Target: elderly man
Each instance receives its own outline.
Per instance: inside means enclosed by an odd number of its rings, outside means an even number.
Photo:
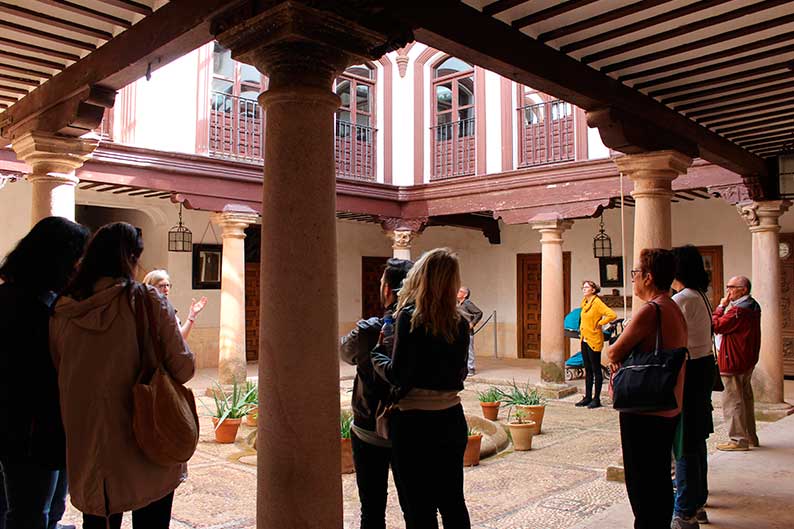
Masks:
[[[473,375],[476,373],[475,366],[475,358],[473,332],[474,328],[483,317],[482,311],[470,300],[471,292],[469,288],[465,286],[461,286],[457,294],[457,300],[459,308],[465,318],[469,324],[470,334],[468,357],[467,365],[468,371],[468,375]]]
[[[717,448],[724,451],[746,451],[751,446],[758,447],[754,411],[754,400],[751,383],[752,373],[759,358],[761,330],[760,326],[761,312],[759,304],[750,296],[751,283],[748,278],[741,276],[731,277],[726,286],[727,292],[714,312],[712,320],[714,333],[722,335],[718,358],[720,371],[723,378],[725,389],[723,393],[723,411],[724,417],[729,426],[730,441],[719,444]]]

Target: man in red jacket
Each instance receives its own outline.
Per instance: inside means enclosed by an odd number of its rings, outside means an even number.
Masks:
[[[719,350],[718,362],[725,388],[723,395],[723,411],[724,417],[729,426],[730,441],[717,445],[718,450],[731,451],[746,451],[751,446],[758,447],[754,411],[754,400],[751,383],[752,373],[759,358],[761,331],[760,323],[761,311],[759,304],[750,295],[751,283],[748,278],[740,276],[730,278],[726,286],[728,292],[714,311],[712,320],[714,333],[723,335]]]

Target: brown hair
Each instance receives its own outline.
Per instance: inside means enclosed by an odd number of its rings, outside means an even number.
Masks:
[[[599,285],[597,285],[594,281],[590,280],[585,280],[582,282],[582,286],[587,285],[588,285],[592,288],[593,288],[595,294],[596,294],[600,293],[601,289]]]
[[[676,267],[676,260],[672,251],[660,248],[646,249],[641,251],[639,259],[640,269],[643,274],[651,273],[653,279],[653,283],[656,288],[661,291],[668,291],[671,287],[672,282],[674,278]]]

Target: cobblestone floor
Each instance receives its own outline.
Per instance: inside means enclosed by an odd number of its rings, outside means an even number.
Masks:
[[[592,410],[573,407],[580,395],[548,403],[543,425],[543,434],[534,438],[532,451],[514,453],[511,448],[465,471],[465,491],[474,529],[558,529],[576,526],[626,498],[624,484],[605,481],[605,467],[620,460],[618,416],[606,400],[604,408]],[[243,439],[254,430],[243,425],[236,445],[219,445],[214,442],[209,418],[202,418],[202,435],[198,450],[189,465],[189,479],[177,489],[173,512],[172,529],[255,529],[256,467]],[[342,476],[345,529],[358,529],[358,498],[354,474]],[[466,413],[481,415],[475,392],[488,386],[475,380],[489,377],[476,377],[462,394]],[[388,513],[388,528],[404,527],[392,483]],[[712,453],[717,442],[725,439],[725,427],[719,409],[714,418],[717,431],[708,444]],[[340,382],[340,402],[349,407],[351,380],[343,378]],[[80,515],[70,506],[64,522],[77,523]],[[122,527],[131,527],[128,514]],[[759,431],[765,427],[766,423],[759,423]]]

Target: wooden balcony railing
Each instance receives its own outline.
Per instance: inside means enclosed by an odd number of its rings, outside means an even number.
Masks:
[[[475,150],[476,140],[475,117],[438,125],[431,128],[432,148],[432,169],[431,180],[438,180],[460,176],[471,175],[475,173]]]
[[[377,164],[376,159],[376,129],[362,125],[358,125],[342,120],[337,119],[335,125],[335,150],[336,176],[361,180],[376,181]]]
[[[263,111],[256,100],[247,99],[219,92],[212,92],[210,98],[209,129],[209,137],[208,148],[210,156],[257,162],[261,162],[263,158],[263,141],[264,119]]]
[[[523,167],[558,162],[574,160],[575,156],[574,146],[575,142],[573,108],[571,104],[561,100],[554,100],[518,108],[519,138],[519,166]]]

